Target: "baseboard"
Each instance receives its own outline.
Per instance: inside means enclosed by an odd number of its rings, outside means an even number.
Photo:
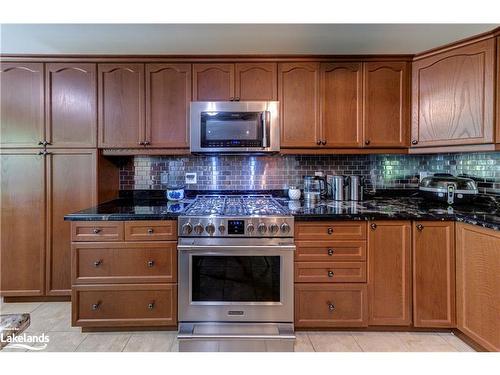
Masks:
[[[145,331],[173,331],[177,332],[177,327],[176,326],[172,327],[82,327],[81,330],[82,333],[97,332],[112,332]]]
[[[52,302],[71,301],[71,296],[4,296],[3,298],[3,302],[6,303],[29,302]]]

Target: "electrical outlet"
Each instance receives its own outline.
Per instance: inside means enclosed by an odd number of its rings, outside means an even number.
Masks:
[[[197,173],[193,172],[189,173],[186,173],[185,176],[185,183],[188,184],[196,184],[197,182]]]
[[[161,172],[160,176],[161,184],[166,185],[167,185],[169,180],[168,177],[169,176],[168,172],[164,172],[166,171],[162,172]]]

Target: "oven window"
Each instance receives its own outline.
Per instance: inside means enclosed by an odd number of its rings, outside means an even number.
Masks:
[[[262,146],[262,139],[261,112],[202,112],[201,117],[201,147],[255,147]]]
[[[192,301],[201,301],[240,302],[280,302],[280,256],[192,256]]]

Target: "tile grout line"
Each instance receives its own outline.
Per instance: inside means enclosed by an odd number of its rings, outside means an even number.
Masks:
[[[306,336],[310,344],[313,349],[314,352],[316,352],[316,351],[312,342],[309,336],[309,334],[310,333],[306,332]]]
[[[360,350],[362,352],[366,352],[356,338],[356,336],[355,336],[351,333],[349,333],[349,334],[353,339],[356,344]]]
[[[127,340],[125,344],[121,350],[120,352],[123,352],[131,339],[133,334],[130,334],[128,339]]]
[[[84,341],[86,341],[89,336],[90,335],[86,334],[85,338],[81,341],[73,351],[73,352],[77,352],[78,348],[82,345]]]

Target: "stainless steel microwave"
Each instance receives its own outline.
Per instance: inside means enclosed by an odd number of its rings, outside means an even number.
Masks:
[[[251,102],[191,102],[190,113],[190,122],[191,152],[196,153],[263,153],[278,152],[280,148],[279,138],[280,134],[278,114],[279,101],[253,101]]]

